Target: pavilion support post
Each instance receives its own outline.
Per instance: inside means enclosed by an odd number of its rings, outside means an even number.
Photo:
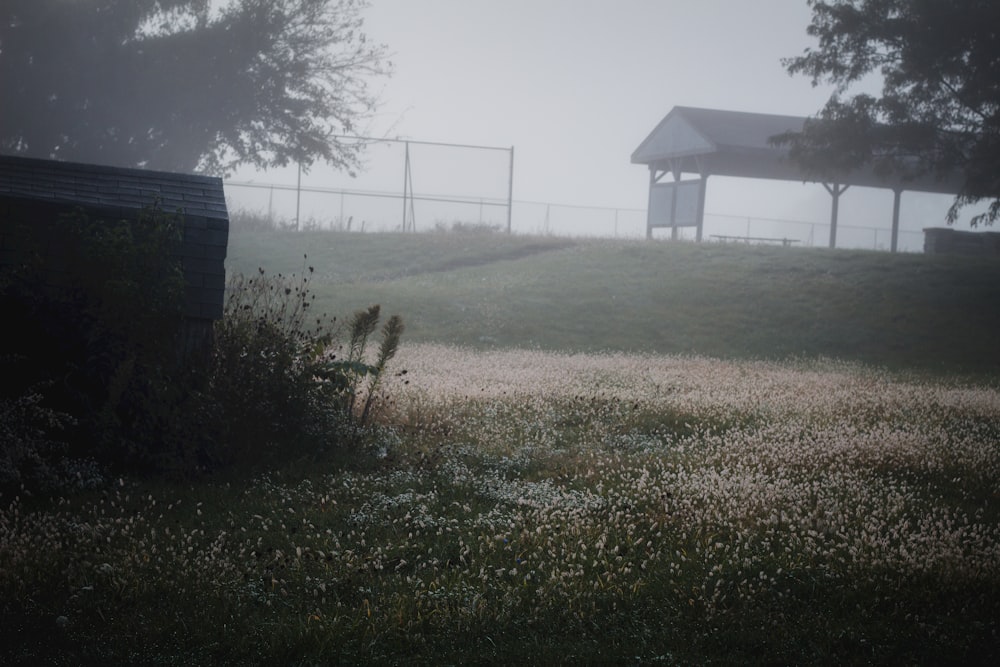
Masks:
[[[649,181],[649,191],[647,203],[647,223],[646,236],[647,240],[651,240],[653,226],[652,221],[654,185],[657,183],[656,168],[651,164],[649,168],[649,172],[650,176]]]
[[[832,198],[831,215],[830,227],[829,248],[836,248],[836,238],[840,195],[848,189],[849,185],[841,185],[837,183],[830,185],[824,183],[823,186],[830,194]]]
[[[676,180],[673,184],[673,191],[671,199],[670,221],[671,229],[671,240],[675,242],[678,238],[678,229],[676,219],[676,213],[678,193],[678,184]]]
[[[896,254],[898,246],[899,218],[902,189],[894,189],[894,197],[891,234],[891,252]]]
[[[680,165],[671,159],[671,170],[673,178],[673,191],[671,199],[670,224],[671,226],[671,240],[674,241],[678,240],[678,230],[676,216],[677,204],[681,175]]]
[[[696,241],[701,243],[703,236],[703,228],[705,205],[708,174],[702,173],[699,185],[696,218]]]
[[[509,157],[508,191],[507,210],[507,232],[510,236],[512,229],[512,214],[513,192],[514,157],[514,148],[513,144],[510,148]]]
[[[836,246],[836,237],[838,217],[839,199],[839,186],[834,183],[832,194],[831,218],[830,227],[829,248],[833,250]]]

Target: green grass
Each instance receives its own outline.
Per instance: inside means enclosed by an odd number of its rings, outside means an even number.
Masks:
[[[997,262],[852,252],[455,234],[261,233],[232,235],[229,270],[298,273],[313,265],[317,308],[346,314],[375,302],[407,321],[404,344],[389,370],[377,425],[356,449],[299,458],[261,476],[235,469],[187,483],[125,478],[98,490],[55,498],[0,494],[0,664],[312,665],[317,664],[935,664],[996,665],[1000,658],[1000,401],[996,380]]]
[[[576,240],[495,234],[369,234],[287,233],[235,233],[231,236],[228,270],[301,273],[304,263],[317,269],[312,284],[320,308],[346,315],[373,302],[405,318],[409,341],[435,341],[484,348],[509,346],[581,351],[615,350],[702,354],[726,358],[834,357],[906,369],[987,374],[1000,370],[1000,348],[996,343],[1000,313],[1000,260],[853,251],[634,241]]]
[[[510,352],[491,354],[414,346],[401,352],[412,384],[392,386],[397,401],[372,444],[388,454],[300,463],[251,479],[232,476],[185,485],[125,480],[99,492],[49,502],[5,497],[0,515],[0,616],[7,639],[0,650],[4,664],[539,664],[995,664],[1000,655],[1000,516],[996,502],[1000,465],[1000,396],[995,389],[925,381],[914,383],[860,365],[740,362],[619,355],[610,367],[605,356]]]

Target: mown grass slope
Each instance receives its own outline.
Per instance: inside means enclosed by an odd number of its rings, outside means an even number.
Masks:
[[[685,243],[568,239],[481,233],[370,234],[315,232],[234,233],[230,240],[228,271],[302,273],[314,266],[311,283],[318,308],[343,316],[375,302],[407,321],[407,340],[451,343],[477,347],[534,347],[572,351],[614,350],[701,354],[726,358],[828,356],[900,368],[992,374],[1000,369],[1000,307],[1000,261],[980,258],[892,254],[878,252]]]

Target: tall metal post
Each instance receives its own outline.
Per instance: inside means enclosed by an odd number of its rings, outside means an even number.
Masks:
[[[410,174],[409,144],[408,140],[405,144],[404,172],[403,203],[402,216],[401,231],[405,232],[407,224],[407,208],[408,198],[412,193],[409,192]]]
[[[512,205],[513,183],[514,155],[514,146],[511,146],[509,154],[509,167],[508,190],[507,215],[507,233],[511,235],[512,229]]]
[[[268,211],[267,220],[269,228],[274,226],[273,217],[273,197],[274,189],[273,184],[269,189],[268,206]]]
[[[300,231],[300,209],[301,187],[301,176],[302,172],[301,161],[298,165],[298,170],[296,192],[296,231]]]

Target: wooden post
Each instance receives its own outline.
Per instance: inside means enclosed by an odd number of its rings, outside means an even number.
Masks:
[[[902,189],[894,189],[894,199],[892,219],[891,240],[891,252],[896,254],[898,245],[899,218]]]
[[[848,185],[841,186],[837,183],[830,185],[823,183],[824,188],[832,195],[832,200],[830,230],[829,247],[832,249],[836,247],[836,236],[840,195],[848,189]]]
[[[705,206],[707,182],[708,174],[702,174],[699,186],[699,190],[697,207],[696,234],[696,241],[701,243],[703,236],[703,222]]]
[[[652,239],[652,221],[651,217],[652,213],[652,203],[654,187],[656,183],[655,167],[651,164],[649,168],[650,175],[649,184],[649,188],[647,204],[647,227],[646,236],[647,240]]]
[[[671,241],[676,241],[678,238],[678,230],[676,220],[676,214],[678,194],[679,191],[678,182],[676,178],[672,184],[671,207],[670,214],[671,236]]]
[[[671,170],[673,178],[671,203],[670,222],[672,231],[671,234],[671,240],[675,242],[678,238],[678,230],[676,218],[677,203],[679,198],[680,184],[682,173],[678,162],[671,159]]]

